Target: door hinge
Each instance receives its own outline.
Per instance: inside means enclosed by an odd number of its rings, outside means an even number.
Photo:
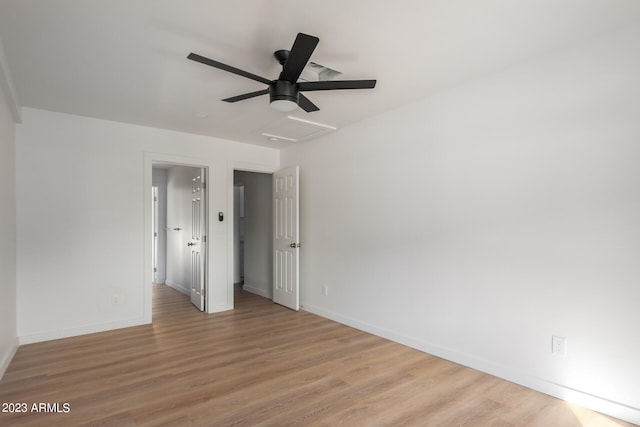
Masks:
[[[204,297],[206,294],[206,288],[201,288],[201,295]]]
[[[203,235],[202,237],[203,243],[206,243],[207,239],[206,235]]]
[[[157,202],[158,198],[157,200],[157,197],[154,197],[153,200],[155,202]]]
[[[157,272],[157,268],[154,267],[153,271],[156,272]]]
[[[202,184],[202,189],[206,189],[207,184],[205,184],[207,183],[203,181]]]

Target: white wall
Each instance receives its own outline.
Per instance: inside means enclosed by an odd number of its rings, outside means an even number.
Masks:
[[[2,85],[0,85],[0,378],[1,378],[18,346],[16,323],[17,315],[16,300],[16,203],[15,180],[15,127],[14,117],[9,106],[10,100]],[[0,80],[5,78],[3,68],[0,62]],[[2,54],[2,46],[0,42],[0,54]]]
[[[279,151],[207,137],[24,108],[24,121],[16,129],[18,315],[18,334],[22,343],[45,340],[146,322],[145,306],[147,296],[144,263],[152,264],[144,255],[146,245],[150,246],[151,232],[145,228],[147,211],[150,202],[151,168],[147,163],[154,158],[195,158],[211,166],[210,193],[210,212],[229,211],[228,196],[232,183],[228,162],[244,162],[278,167]],[[211,221],[210,242],[212,264],[209,279],[211,306],[221,309],[233,307],[232,276],[229,272],[227,251],[233,246],[228,237],[227,221],[220,223],[216,220]],[[120,294],[122,304],[112,305],[113,294]]]
[[[272,197],[272,175],[270,174],[241,171],[235,171],[234,176],[235,184],[241,184],[244,188],[244,282],[243,289],[268,298],[272,298],[273,258]]]
[[[282,152],[281,166],[301,165],[301,297],[304,308],[410,345],[636,422],[640,422],[640,333],[640,185],[640,28],[634,28],[506,70],[338,131],[321,139],[297,145]],[[564,357],[551,354],[551,335],[567,337],[569,353]],[[328,296],[322,296],[321,286],[327,284]]]
[[[167,184],[167,223],[171,231],[167,232],[167,276],[166,283],[183,293],[190,294],[191,266],[191,250],[187,245],[191,240],[192,221],[191,210],[192,178],[199,172],[199,168],[175,166],[168,169]],[[172,230],[179,227],[180,231]]]

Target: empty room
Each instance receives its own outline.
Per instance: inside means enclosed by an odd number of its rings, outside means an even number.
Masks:
[[[0,0],[0,426],[222,426],[226,425],[421,426],[640,426],[640,3],[636,0],[416,0],[384,1],[216,0]]]

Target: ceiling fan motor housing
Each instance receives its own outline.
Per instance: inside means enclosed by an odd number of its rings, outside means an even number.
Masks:
[[[271,82],[269,88],[270,102],[273,102],[277,100],[284,100],[293,102],[297,104],[298,100],[299,88],[297,83],[293,83],[285,80],[276,80]]]

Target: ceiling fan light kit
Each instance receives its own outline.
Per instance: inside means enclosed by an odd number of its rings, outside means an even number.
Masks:
[[[282,112],[292,112],[298,107],[299,97],[299,93],[298,84],[283,80],[276,80],[271,83],[269,87],[270,105],[275,109]]]
[[[298,104],[294,101],[286,99],[275,99],[270,102],[271,107],[278,111],[283,112],[292,112],[298,108]]]
[[[307,112],[318,111],[318,107],[300,92],[307,91],[349,89],[371,89],[375,87],[376,80],[341,80],[335,81],[329,80],[297,83],[319,41],[317,37],[299,33],[290,51],[280,49],[273,54],[283,68],[277,80],[271,80],[217,61],[192,53],[188,54],[188,59],[248,78],[269,85],[268,89],[261,90],[223,99],[226,102],[235,102],[263,95],[269,94],[271,107],[282,112],[290,112],[299,107]]]

